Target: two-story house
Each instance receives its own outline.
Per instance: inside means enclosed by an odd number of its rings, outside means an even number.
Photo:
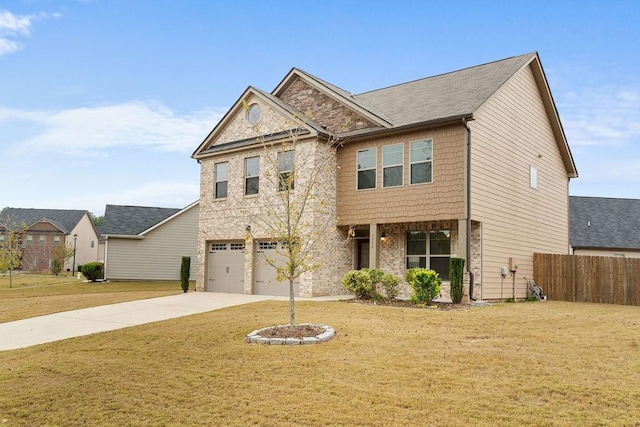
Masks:
[[[300,118],[298,147],[306,147],[308,157],[331,151],[334,164],[325,174],[319,190],[335,199],[335,218],[315,255],[321,266],[317,271],[302,276],[296,291],[302,296],[343,293],[339,279],[349,269],[375,267],[402,276],[408,267],[425,267],[437,270],[447,283],[449,259],[454,256],[467,260],[467,291],[473,299],[497,299],[515,277],[517,298],[527,296],[522,276],[532,276],[533,252],[569,253],[568,190],[569,179],[578,175],[538,54],[532,53],[355,95],[294,67],[270,94],[250,86],[192,155],[201,165],[200,224],[198,238],[198,290],[280,294],[284,288],[261,285],[273,281],[273,268],[261,262],[261,252],[269,250],[272,240],[266,229],[256,229],[255,213],[278,191],[265,184],[253,189],[251,178],[260,179],[269,173],[262,158],[291,135],[291,116]],[[505,285],[504,266],[509,273]]]
[[[26,271],[43,271],[52,269],[54,249],[60,246],[75,250],[75,256],[68,259],[62,268],[66,271],[70,271],[80,265],[90,262],[96,262],[98,258],[98,244],[99,236],[87,210],[42,209],[26,208],[12,208],[8,207],[0,211],[0,244],[6,235],[7,229],[25,228],[24,236],[22,240],[22,261],[21,270]]]

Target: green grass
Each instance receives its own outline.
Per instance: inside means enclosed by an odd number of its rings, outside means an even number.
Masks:
[[[253,329],[287,322],[288,302],[268,301],[18,350],[0,352],[0,422],[6,425],[379,425],[636,425],[640,419],[640,307],[555,302],[508,304],[446,312],[331,302],[297,302],[297,321],[330,324],[338,335],[327,343],[309,346],[263,346],[245,343],[243,337]]]
[[[26,274],[17,276],[20,278],[19,286],[8,287],[8,277],[0,277],[0,323],[53,313],[120,302],[177,294],[182,292],[179,282],[107,282],[85,283],[74,278],[57,277],[52,275],[37,275]]]

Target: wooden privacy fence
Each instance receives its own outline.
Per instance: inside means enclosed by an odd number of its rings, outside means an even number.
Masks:
[[[538,285],[542,286],[549,299],[579,302],[606,303],[640,306],[640,258],[631,258],[592,256],[548,254],[534,253],[534,279]]]

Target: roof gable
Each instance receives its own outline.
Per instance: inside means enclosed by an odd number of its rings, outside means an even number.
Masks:
[[[144,207],[138,206],[106,205],[104,219],[101,235],[137,235],[166,219],[180,210],[176,208]]]
[[[0,213],[0,223],[4,223],[8,221],[19,224],[23,222],[29,227],[43,219],[49,222],[58,228],[61,232],[69,234],[89,211],[83,210],[40,209],[26,208],[12,208],[6,207]]]
[[[570,196],[569,200],[570,228],[570,245],[575,248],[640,249],[640,200],[634,199],[607,198],[574,196]]]

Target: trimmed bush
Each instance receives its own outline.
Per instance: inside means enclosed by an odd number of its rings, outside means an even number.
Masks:
[[[181,286],[184,293],[188,292],[189,285],[190,267],[190,256],[183,256],[181,264]]]
[[[389,300],[393,300],[397,298],[398,294],[398,287],[400,280],[395,274],[387,273],[382,275],[380,283],[385,291],[386,297]]]
[[[58,276],[62,270],[62,266],[60,261],[56,259],[54,259],[53,258],[52,263],[51,271],[53,275]]]
[[[84,276],[88,280],[93,282],[99,279],[102,279],[104,275],[104,267],[102,263],[97,262],[93,262],[82,265],[81,271]]]
[[[355,295],[357,299],[368,299],[372,298],[373,288],[373,282],[369,272],[364,270],[350,270],[342,278],[342,284],[347,290]]]
[[[464,270],[465,260],[460,258],[451,258],[450,263],[449,274],[451,287],[450,290],[450,295],[453,303],[457,304],[461,302],[463,295],[463,284]]]
[[[410,283],[413,291],[413,295],[410,302],[422,304],[431,304],[432,300],[440,294],[442,280],[436,271],[419,268],[410,270],[414,270],[404,276],[411,279]]]

